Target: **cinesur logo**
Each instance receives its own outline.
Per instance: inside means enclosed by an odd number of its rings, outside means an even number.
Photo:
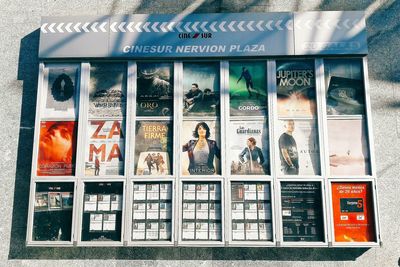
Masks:
[[[178,36],[179,39],[211,39],[212,37],[212,33],[180,33]]]

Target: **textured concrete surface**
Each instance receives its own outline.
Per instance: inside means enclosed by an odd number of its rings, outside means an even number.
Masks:
[[[400,74],[400,1],[382,1],[362,0],[350,1],[310,0],[306,1],[274,0],[211,0],[191,1],[155,0],[151,1],[73,0],[58,1],[52,0],[10,1],[0,0],[0,51],[2,58],[0,66],[0,120],[4,127],[0,134],[1,145],[0,224],[0,266],[146,266],[259,266],[398,266],[400,254],[400,227],[399,212],[400,200],[398,196],[400,191],[398,172],[400,153],[397,148],[400,147]],[[38,66],[37,57],[40,17],[50,15],[92,15],[138,13],[220,12],[247,12],[302,11],[307,10],[366,10],[368,17],[369,68],[375,147],[378,175],[379,204],[383,247],[370,249],[357,248],[353,249],[263,248],[219,248],[25,248],[25,242],[34,120],[36,104],[36,93]]]

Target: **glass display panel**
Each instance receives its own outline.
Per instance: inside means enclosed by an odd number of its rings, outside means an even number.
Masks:
[[[329,115],[365,115],[365,97],[362,67],[362,59],[330,59],[328,60],[324,60],[325,82],[326,93],[327,113]]]
[[[152,175],[163,176],[172,174],[173,146],[173,125],[172,121],[136,121],[135,156],[135,175]]]
[[[334,223],[334,237],[336,242],[376,242],[375,227],[373,202],[372,185],[370,182],[358,182],[354,183],[344,182],[332,182],[332,199]]]
[[[137,91],[136,116],[173,116],[173,96],[174,80],[173,63],[138,63],[137,68]]]
[[[315,81],[314,60],[276,60],[276,77],[277,93],[278,117],[312,117],[316,116],[316,94]]]
[[[267,115],[267,85],[266,66],[266,62],[248,62],[229,62],[229,85],[230,107],[230,116],[263,116]]]
[[[230,144],[229,159],[231,171],[231,175],[268,175],[270,167],[269,148],[269,138],[267,126],[267,122],[262,120],[258,121],[231,121],[230,126],[230,131],[228,131],[229,138],[228,139]]]
[[[45,85],[45,95],[44,108],[42,112],[42,117],[49,118],[68,118],[77,119],[79,103],[79,65],[64,65],[48,64],[44,69],[44,80],[48,82]]]
[[[124,175],[125,132],[125,120],[90,120],[89,123],[87,133],[88,142],[86,151],[85,164],[85,175],[90,176],[119,175]]]
[[[307,242],[325,242],[324,233],[323,206],[321,184],[320,182],[281,182],[281,195],[282,211],[283,233],[283,241],[294,242],[302,241]]]
[[[231,209],[232,225],[232,240],[236,241],[253,240],[272,241],[273,236],[272,225],[271,194],[270,187],[270,183],[262,182],[231,182],[231,203],[232,211]]]
[[[127,70],[126,63],[95,63],[91,64],[90,72],[89,95],[89,119],[114,118],[122,118],[126,113],[126,105],[127,93],[126,89],[127,79]]]
[[[289,119],[287,120],[279,120],[278,129],[279,136],[278,140],[279,150],[280,168],[277,172],[282,175],[320,175],[320,157],[318,137],[318,129],[316,120],[297,120]]]
[[[74,196],[74,183],[36,183],[34,211],[33,224],[32,241],[71,241],[72,219]]]
[[[77,137],[77,122],[73,121],[42,121],[40,124],[40,130],[38,154],[37,171],[37,176],[70,176],[75,175],[76,143]]]
[[[221,173],[220,158],[221,160],[220,141],[220,125],[218,121],[183,121],[181,136],[182,150],[182,175],[212,175]]]
[[[330,174],[331,176],[336,175],[369,175],[371,171],[370,168],[370,163],[369,148],[367,138],[367,132],[365,120],[345,120],[342,119],[338,120],[328,120],[328,130],[329,152]]]
[[[220,66],[219,62],[206,62],[202,63],[184,63],[183,68],[183,111],[183,116],[219,116],[220,112],[220,81],[219,77],[220,71]]]
[[[132,230],[132,240],[171,240],[172,226],[172,183],[146,182],[135,182],[133,186],[133,207]]]
[[[82,222],[82,241],[121,241],[122,212],[123,202],[123,182],[85,182],[84,197],[84,203]]]
[[[204,183],[192,182],[183,182],[183,189],[182,214],[182,240],[215,240],[220,241],[222,240],[221,201],[221,184],[219,183],[208,182]]]

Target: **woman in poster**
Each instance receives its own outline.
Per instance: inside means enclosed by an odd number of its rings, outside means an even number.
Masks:
[[[210,136],[210,130],[208,125],[204,122],[199,122],[196,126],[193,132],[193,137],[197,138],[197,140],[190,140],[187,144],[183,145],[182,151],[188,153],[189,163],[188,171],[192,175],[211,175],[215,173],[214,157],[220,158],[220,150],[217,145],[216,141],[208,139]]]
[[[239,159],[241,163],[245,163],[246,169],[246,173],[249,174],[264,174],[263,166],[264,160],[265,162],[264,157],[262,151],[259,147],[256,146],[256,141],[254,137],[251,137],[247,139],[247,145],[239,155]]]

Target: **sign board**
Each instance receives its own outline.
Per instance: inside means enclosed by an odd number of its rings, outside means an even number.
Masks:
[[[344,11],[342,12],[313,12],[295,13],[287,12],[253,13],[192,14],[185,16],[170,14],[154,14],[150,15],[138,14],[132,15],[77,17],[43,17],[41,26],[39,58],[143,58],[166,57],[170,58],[183,57],[228,57],[251,56],[301,55],[318,54],[367,54],[365,21],[363,12]]]

